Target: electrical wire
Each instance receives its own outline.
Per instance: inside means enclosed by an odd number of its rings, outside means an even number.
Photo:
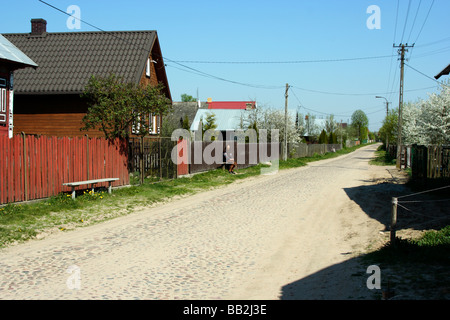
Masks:
[[[421,48],[432,45],[443,42],[450,41],[450,37],[445,37],[447,38],[442,38],[442,39],[430,42],[420,45],[416,46],[420,48]]]
[[[228,82],[234,84],[256,88],[265,89],[276,89],[285,88],[282,86],[277,86],[261,85],[245,83],[227,79],[210,74],[200,71],[197,69],[191,68],[166,58],[169,62],[175,63],[187,69],[189,70],[187,70],[168,65],[170,67],[175,68],[182,71],[188,72],[202,76],[203,76],[226,82]]]
[[[434,4],[435,0],[433,0],[430,6],[428,11],[421,28],[417,36],[415,41],[413,42],[416,43],[421,34],[424,27],[427,21],[432,8]]]
[[[450,50],[450,46],[446,46],[448,47],[445,47],[431,51],[425,52],[419,55],[415,56],[415,59],[424,57],[433,55],[440,54],[446,52]]]
[[[406,27],[408,20],[410,9],[411,4],[411,0],[409,0],[407,11],[406,18],[405,17],[405,22],[402,35],[401,38],[400,44],[401,43],[403,43],[403,39],[406,28]]]
[[[169,66],[173,68],[198,75],[234,84],[256,88],[265,89],[277,89],[284,88],[284,86],[280,86],[262,85],[246,83],[241,82],[224,78],[185,65],[182,63],[211,63],[230,64],[228,63],[237,64],[283,64],[306,63],[317,63],[338,62],[362,60],[374,59],[391,58],[396,55],[375,56],[369,57],[343,58],[339,59],[304,60],[290,61],[227,61],[178,61],[170,59],[161,55],[160,58],[177,65],[180,67]],[[333,95],[352,96],[377,95],[380,93],[345,93],[329,92],[296,87],[297,89],[316,93]],[[74,18],[102,32],[108,33],[112,36],[136,46],[137,45],[116,35],[110,33],[90,23],[76,17]],[[42,0],[38,0],[42,3],[64,14],[72,17],[70,14]],[[393,91],[391,92],[386,92],[386,94],[392,94],[399,91]],[[424,89],[416,89],[414,90],[404,90],[407,91],[418,91]],[[397,17],[398,19],[398,14],[399,0],[397,6]],[[432,4],[428,12],[427,17],[431,10]],[[148,51],[148,49],[140,47],[143,50]],[[425,24],[426,19],[422,27],[421,32]],[[397,20],[396,18],[396,29],[397,27]],[[395,29],[394,36],[394,40],[396,31]]]
[[[395,45],[395,40],[396,36],[398,19],[399,7],[399,1],[401,0],[397,0],[397,4],[396,17],[394,31],[393,42]],[[392,91],[393,87],[393,84],[392,86],[390,90],[389,91],[389,86],[391,79],[392,66],[394,58],[390,58],[392,59],[390,61],[389,74],[387,84],[386,92],[391,91]],[[391,53],[393,56],[394,57],[394,45],[392,48],[392,53]],[[397,70],[397,68],[394,76],[394,80],[396,74]],[[393,79],[393,83],[394,81]]]
[[[417,43],[418,40],[427,21],[435,0],[433,0],[430,6],[426,16],[418,34],[415,41],[414,40],[414,44]],[[409,57],[413,56],[412,55],[413,49],[414,51],[414,45],[413,48],[411,50]]]
[[[408,38],[407,43],[409,43],[409,40],[411,36],[418,14],[422,1],[423,0],[420,0],[420,1],[418,5],[414,19],[412,24]]]
[[[291,86],[294,88],[304,91],[316,93],[331,95],[350,96],[363,96],[380,95],[380,93],[349,93],[331,92],[318,90],[308,89],[296,86]],[[408,92],[419,91],[428,89],[435,88],[434,85],[433,87],[429,87],[414,89],[404,90],[404,92]],[[384,93],[386,94],[392,94],[400,92],[398,91],[393,91],[389,92]]]
[[[386,55],[382,56],[378,56],[360,57],[348,58],[330,59],[308,60],[302,60],[280,61],[208,61],[202,60],[176,60],[171,62],[185,63],[192,64],[291,64],[314,63],[340,62],[377,59],[390,58],[397,55]]]
[[[244,83],[232,80],[227,79],[207,73],[191,67],[183,65],[182,63],[173,60],[166,57],[160,56],[160,58],[178,65],[191,71],[199,75],[230,83],[257,88],[268,89],[276,89],[282,87],[260,85]],[[72,17],[70,14],[42,0],[38,0],[42,3],[64,14]],[[79,21],[84,23],[102,32],[108,33],[108,32],[94,25],[76,17]],[[127,40],[115,35],[111,35],[119,39],[125,41],[129,43],[136,46],[135,44]],[[138,47],[143,50],[148,51],[146,48]]]
[[[435,82],[443,86],[450,88],[450,86],[438,81],[438,80],[435,79],[427,75],[420,71],[405,63],[403,64],[407,66],[418,73]]]
[[[339,113],[341,114],[328,113],[319,111],[306,107],[305,107],[296,94],[294,90],[290,90],[291,94],[292,93],[299,103],[301,108],[303,108],[306,110],[317,113],[329,116],[331,115],[335,116],[344,117],[351,117],[351,115],[354,111],[358,110],[357,109],[345,112]],[[366,115],[374,114],[375,113],[385,110],[384,106],[383,108],[377,110],[369,113],[366,113]],[[377,107],[365,108],[363,109],[365,110],[376,108],[379,108],[379,106],[375,106]],[[292,86],[288,87],[290,88],[290,89],[294,87]]]

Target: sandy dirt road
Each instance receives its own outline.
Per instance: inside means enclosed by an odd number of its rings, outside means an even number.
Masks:
[[[103,223],[15,246],[0,251],[0,299],[374,299],[374,292],[366,288],[366,267],[356,256],[380,237],[385,228],[385,211],[375,202],[371,205],[371,193],[362,196],[368,202],[364,205],[352,200],[353,196],[375,181],[392,178],[385,167],[369,166],[368,162],[378,145],[370,145],[345,156],[311,163],[305,167],[280,171],[274,175],[263,175],[243,180],[227,186],[180,199]]]

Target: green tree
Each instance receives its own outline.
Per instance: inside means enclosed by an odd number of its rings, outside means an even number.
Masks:
[[[389,110],[387,115],[383,121],[382,126],[379,131],[379,134],[382,141],[386,149],[386,140],[389,145],[393,144],[397,144],[397,140],[398,118],[398,108],[394,108]]]
[[[328,139],[327,136],[325,129],[323,129],[319,137],[319,144],[327,144]]]
[[[115,138],[127,138],[131,131],[131,127],[134,126],[136,133],[143,136],[149,132],[149,121],[148,117],[153,113],[163,115],[167,113],[171,107],[171,101],[162,93],[163,87],[162,83],[156,86],[146,86],[124,82],[122,78],[110,73],[108,77],[101,77],[91,76],[81,96],[85,99],[88,105],[88,113],[82,118],[83,126],[81,130],[97,129],[97,128],[103,132],[106,138],[110,139]]]
[[[328,144],[337,144],[337,136],[335,132],[330,132],[328,139]]]
[[[181,101],[184,102],[195,102],[197,101],[193,96],[186,94],[181,94]]]
[[[185,115],[185,116],[182,122],[182,128],[188,130],[190,130],[189,120],[188,115]]]
[[[361,140],[366,137],[365,136],[364,132],[365,133],[367,134],[367,130],[369,122],[366,114],[361,110],[357,110],[352,114],[351,121],[352,121],[351,125],[356,131],[360,140]]]
[[[214,130],[217,128],[216,119],[216,115],[213,113],[208,113],[210,112],[206,113],[206,117],[205,120],[201,119],[202,124],[202,133],[204,137],[206,131],[209,130]],[[216,137],[212,136],[210,141],[214,141]]]

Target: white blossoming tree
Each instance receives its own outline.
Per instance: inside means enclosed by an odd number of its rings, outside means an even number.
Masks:
[[[403,144],[450,144],[450,92],[449,81],[441,85],[440,92],[431,94],[427,100],[420,100],[414,103],[406,103],[403,109],[402,136]]]
[[[255,129],[259,132],[260,129],[267,129],[267,137],[268,141],[271,141],[270,130],[275,129],[279,130],[279,142],[284,143],[285,120],[285,111],[283,110],[264,107],[258,107],[257,109],[253,109],[247,117],[244,122],[250,124],[246,126],[241,125],[241,129],[245,129],[250,128]],[[288,112],[287,131],[287,139],[288,143],[298,143],[301,141],[301,137],[299,133],[300,128],[296,125],[296,120],[292,114]]]

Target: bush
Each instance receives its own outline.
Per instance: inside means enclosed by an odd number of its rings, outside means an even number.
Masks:
[[[318,143],[321,144],[327,144],[328,139],[327,136],[327,135],[324,129],[323,129],[319,137],[319,139]]]

